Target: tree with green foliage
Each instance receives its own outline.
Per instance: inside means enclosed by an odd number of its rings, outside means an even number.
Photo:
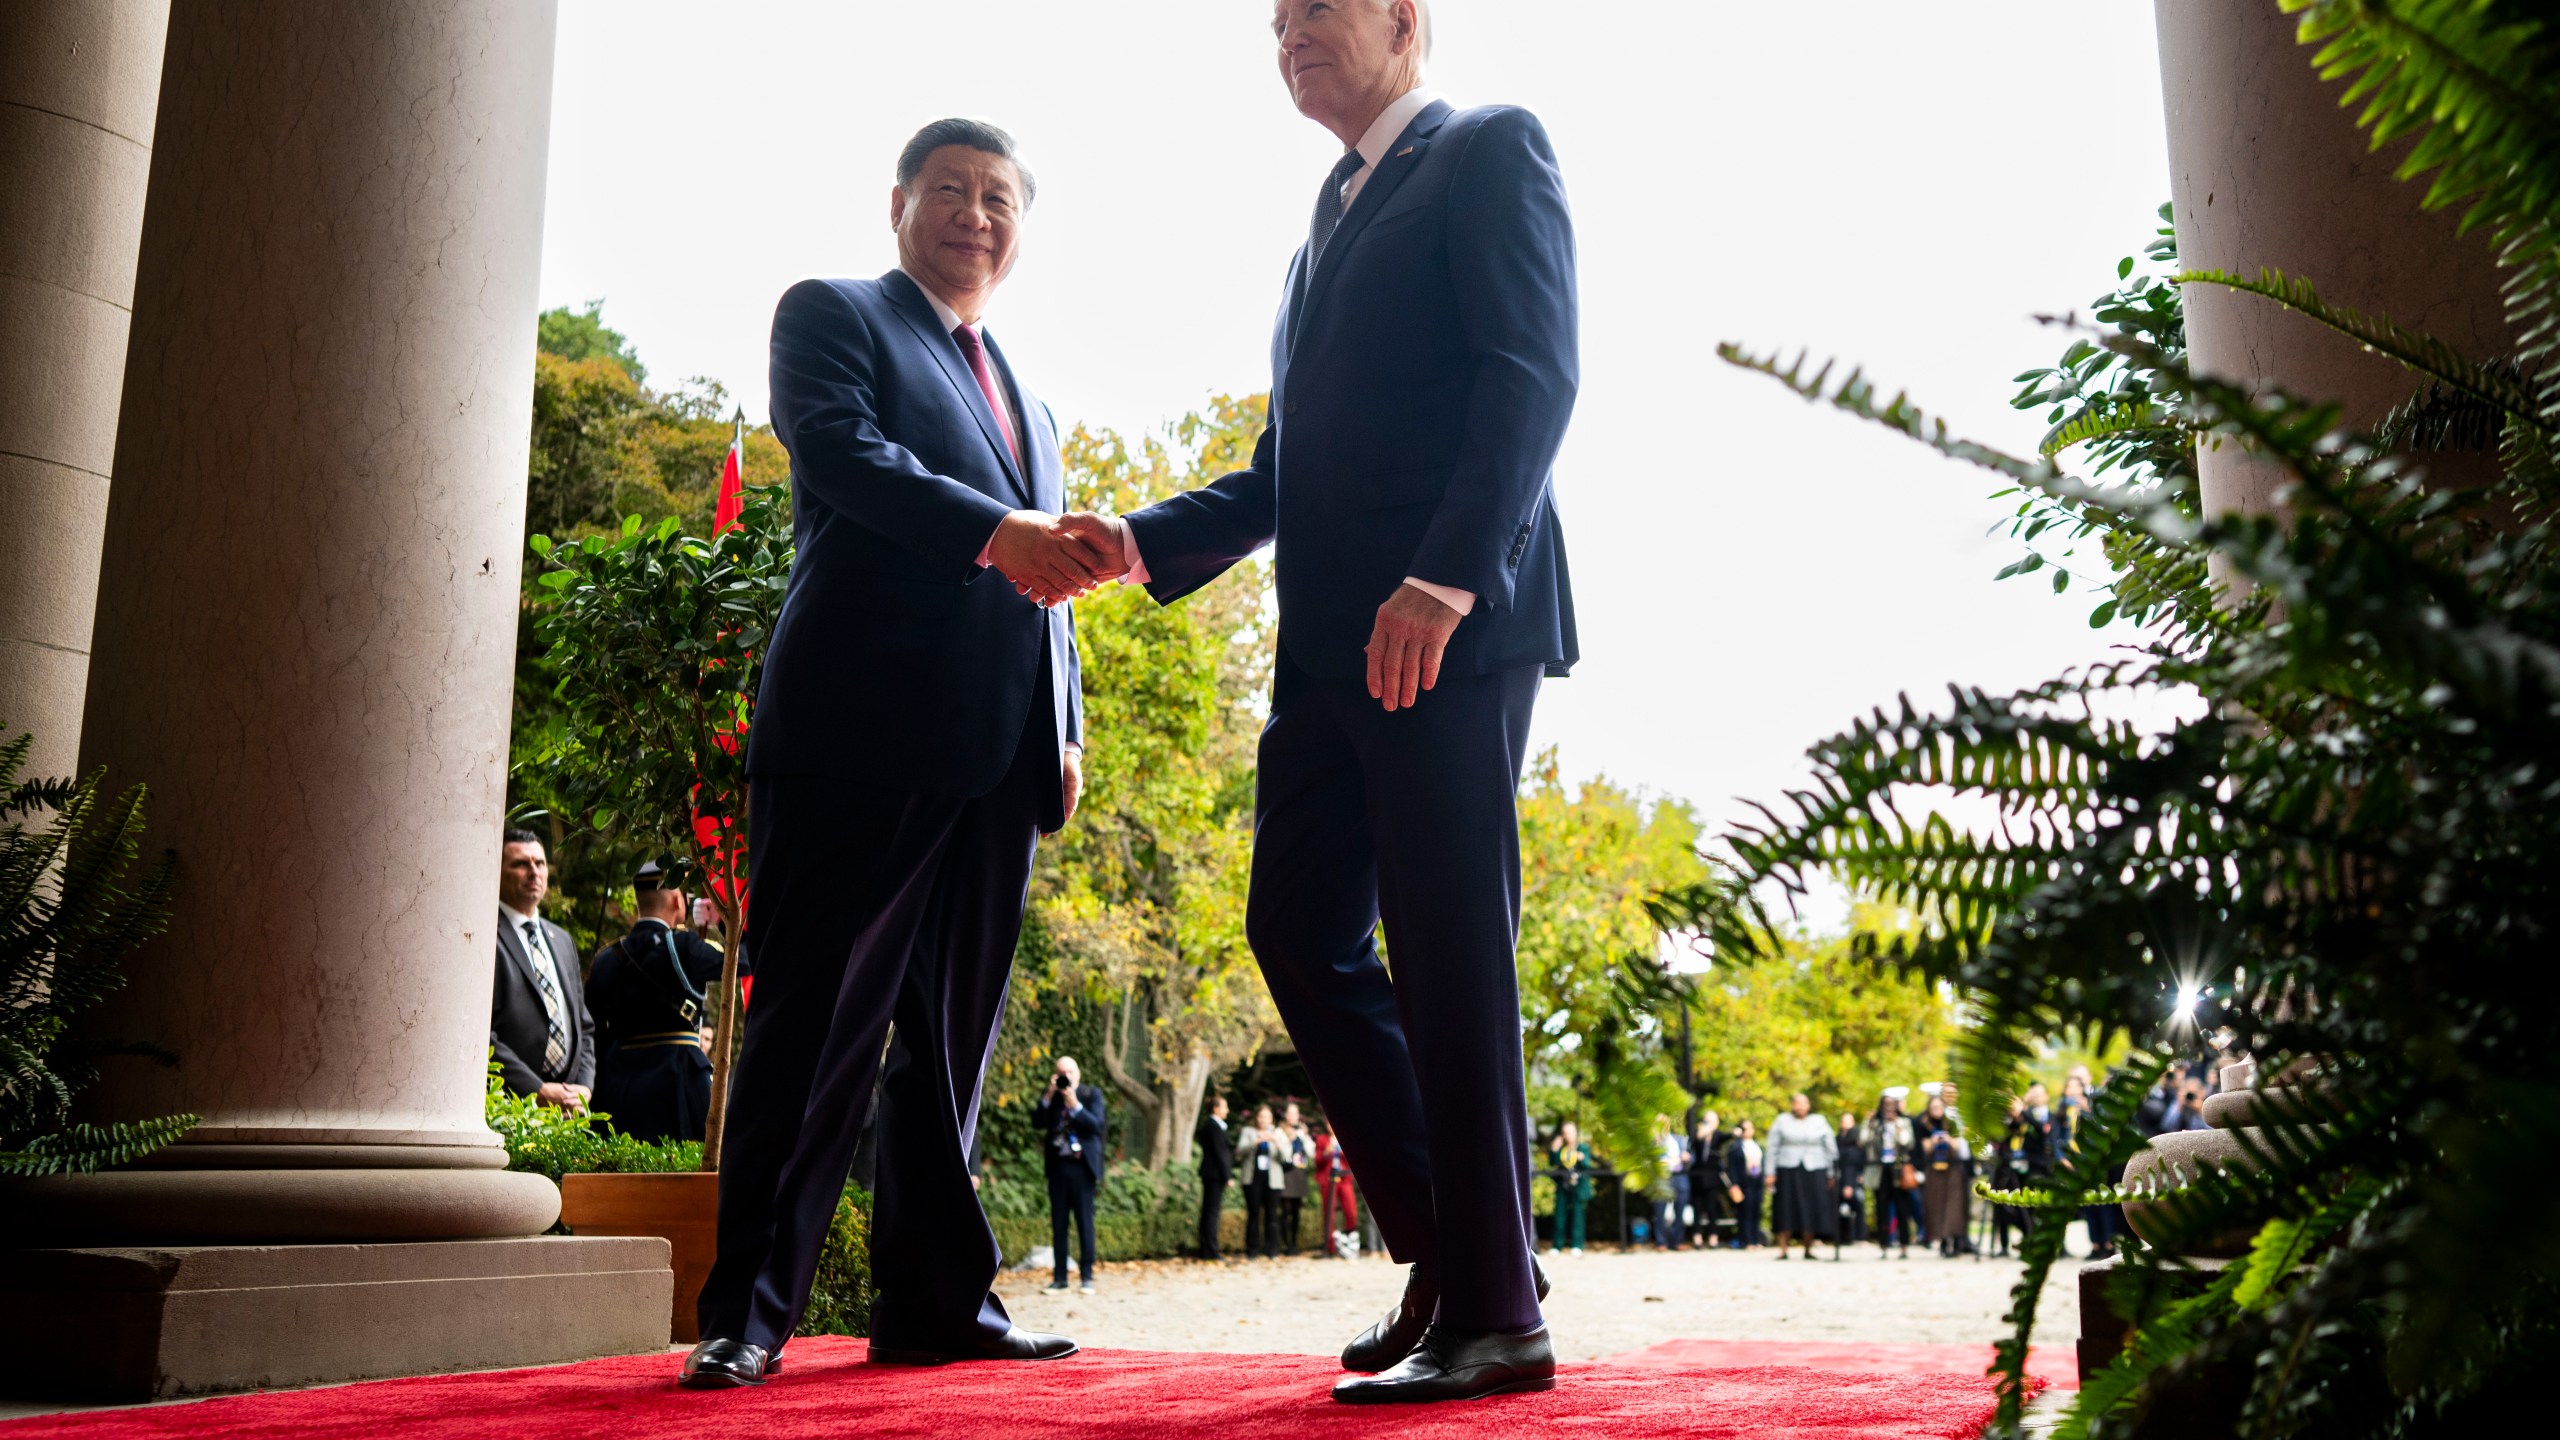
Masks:
[[[561,307],[543,312],[537,319],[537,352],[572,362],[599,360],[609,363],[637,385],[646,383],[647,373],[628,337],[602,322],[603,299],[595,299],[579,309]]]
[[[1957,688],[1942,709],[1882,709],[1814,748],[1814,781],[1724,845],[1719,872],[1675,905],[1731,958],[1776,958],[1762,896],[1824,871],[1931,922],[1858,942],[1857,954],[1954,987],[1973,1017],[1957,1048],[1968,1107],[1997,1105],[2047,1034],[2137,1039],[2051,1181],[2007,1198],[2056,1211],[2123,1198],[2104,1177],[2144,1145],[2132,1122],[2138,1093],[2196,1033],[2223,1027],[2281,1089],[2257,1095],[2250,1128],[2226,1132],[2246,1160],[2143,1197],[2161,1246],[2130,1245],[2112,1295],[2135,1326],[2118,1359],[2078,1391],[2055,1436],[2125,1435],[2164,1388],[2220,1373],[2242,1398],[2225,1422],[2246,1436],[2432,1437],[2487,1433],[2535,1412],[2560,1342],[2560,1239],[2541,1212],[2560,1149],[2560,1021],[2546,979],[2560,903],[2560,573],[2554,567],[2560,432],[2560,20],[2524,0],[2281,0],[2377,144],[2394,144],[2414,204],[2457,207],[2498,242],[2517,353],[2481,364],[2397,322],[2331,305],[2302,277],[2184,271],[2126,297],[2021,399],[2064,409],[2032,458],[1967,441],[1865,378],[1724,347],[1728,360],[1997,475],[2029,496],[2025,529],[2100,539],[2119,613],[2150,622],[2134,654],[2009,695]],[[2409,401],[2366,434],[2345,428],[2335,405],[2193,373],[2165,309],[2179,284],[2242,289],[2346,335],[2411,371]],[[2289,477],[2276,515],[2206,514],[2196,494],[2195,444],[2241,444]],[[2064,1226],[2034,1228],[2000,1360],[1999,1435],[2020,1435],[2027,1338]],[[2464,492],[2426,483],[2436,456],[2493,443],[2501,478]],[[2252,1236],[2246,1256],[2164,1302],[2186,1255],[2230,1234]],[[2207,702],[2157,732],[2110,717],[2175,690]],[[1956,830],[1922,796],[1978,796],[1999,818],[1978,833]]]
[[[1612,1168],[1651,1180],[1660,1166],[1649,1141],[1655,1114],[1683,1115],[1690,1103],[1672,1040],[1688,987],[1667,974],[1647,901],[1655,892],[1692,883],[1704,873],[1697,851],[1699,825],[1688,806],[1668,799],[1648,802],[1601,777],[1575,787],[1564,782],[1557,754],[1550,749],[1532,764],[1519,793],[1522,897],[1517,957],[1530,1114],[1545,1127],[1576,1120],[1585,1138]]]
[[[1833,1118],[1874,1109],[1885,1087],[1948,1079],[1958,1031],[1951,1000],[1926,980],[1875,964],[1864,955],[1915,927],[1909,918],[1872,905],[1857,906],[1847,934],[1817,939],[1790,932],[1770,937],[1769,955],[1752,963],[1716,966],[1700,980],[1697,991],[1694,1051],[1699,1073],[1719,1084],[1715,1105],[1727,1119],[1749,1118],[1765,1129],[1797,1090],[1809,1094],[1817,1110]]]
[[[698,380],[675,392],[651,391],[629,338],[604,323],[599,301],[579,310],[555,309],[539,318],[527,508],[527,532],[565,541],[615,535],[630,516],[653,528],[673,516],[684,533],[706,535],[711,529],[722,467],[735,431],[733,408],[717,384]],[[549,593],[539,585],[540,566],[526,569],[516,671],[509,806],[511,816],[545,834],[555,882],[545,907],[588,954],[619,933],[627,918],[627,880],[644,853],[569,819],[564,802],[525,761],[564,742],[563,717],[553,697],[563,675],[551,665],[539,628]],[[786,485],[789,461],[767,427],[750,427],[745,440],[744,477],[751,487]]]
[[[568,544],[538,534],[528,540],[547,601],[537,615],[558,718],[554,741],[519,762],[559,799],[559,813],[582,827],[653,856],[680,862],[719,907],[726,935],[740,937],[748,858],[746,743],[765,645],[781,606],[795,552],[784,498],[778,490],[750,489],[740,522],[709,540],[686,534],[672,515],[648,529],[633,515],[614,538],[594,534]],[[703,1164],[717,1168],[735,1021],[739,944],[729,945],[717,995],[712,1088]]]

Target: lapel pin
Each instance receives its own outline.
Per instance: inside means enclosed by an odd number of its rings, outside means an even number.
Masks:
[[[1414,153],[1414,147],[1408,146],[1397,152],[1395,158],[1400,158]]]

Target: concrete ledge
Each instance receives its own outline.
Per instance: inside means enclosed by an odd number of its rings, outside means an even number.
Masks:
[[[0,1350],[48,1362],[0,1369],[0,1394],[32,1399],[132,1401],[420,1374],[526,1366],[659,1350],[668,1346],[672,1279],[667,1242],[647,1237],[537,1237],[521,1239],[392,1244],[69,1249],[0,1252]]]

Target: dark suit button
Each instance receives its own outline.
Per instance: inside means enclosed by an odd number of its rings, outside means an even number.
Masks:
[[[1294,398],[1286,403],[1284,410],[1284,415],[1295,415],[1298,411],[1299,407],[1298,403]]]

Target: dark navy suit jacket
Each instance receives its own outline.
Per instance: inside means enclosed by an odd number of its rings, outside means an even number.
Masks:
[[[1564,546],[1550,490],[1551,470],[1578,388],[1578,308],[1572,228],[1556,159],[1536,117],[1514,106],[1460,110],[1435,101],[1406,128],[1359,192],[1311,275],[1303,246],[1293,266],[1273,345],[1271,409],[1249,468],[1127,516],[1158,601],[1179,599],[1275,537],[1282,642],[1295,662],[1317,677],[1359,679],[1376,612],[1406,576],[1474,592],[1479,601],[1452,638],[1444,664],[1458,673],[1488,673],[1536,664],[1559,676],[1579,657]]]
[[[752,775],[819,775],[870,781],[923,794],[968,798],[991,792],[1034,737],[1055,748],[1081,740],[1080,671],[1068,606],[1044,611],[976,560],[1001,520],[1014,509],[1062,510],[1062,469],[1054,417],[1013,375],[991,337],[986,345],[999,386],[1012,389],[1029,473],[1017,466],[964,356],[913,279],[895,270],[877,279],[802,280],[782,296],[773,325],[770,384],[773,430],[790,455],[797,555],[766,660],[750,737],[748,764]],[[1043,828],[1055,828],[1056,787],[1051,785]]]

